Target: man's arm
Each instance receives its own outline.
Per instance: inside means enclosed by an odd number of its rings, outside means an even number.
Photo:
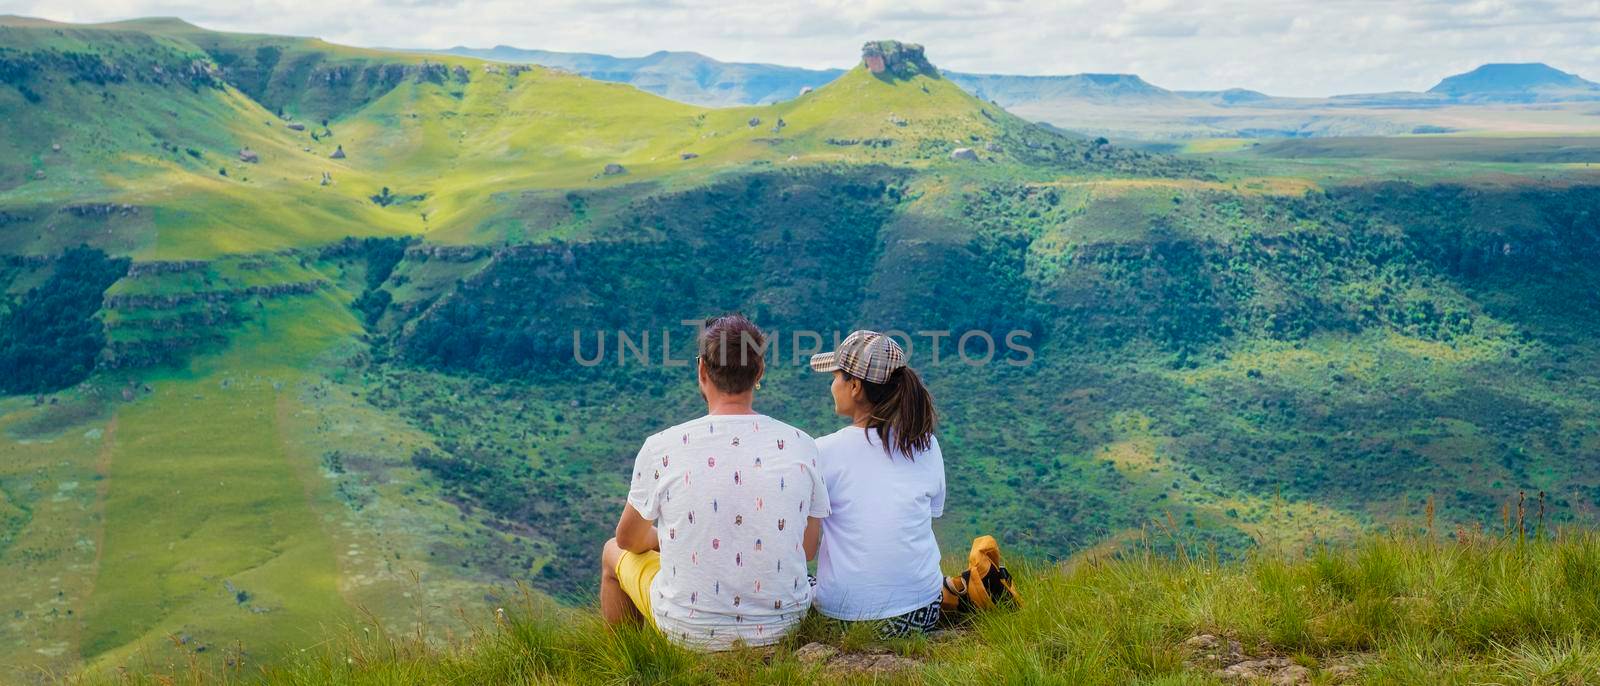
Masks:
[[[809,517],[803,537],[803,547],[808,561],[816,559],[820,545],[822,534],[822,518]]]
[[[619,547],[628,552],[641,553],[659,549],[659,539],[652,521],[644,518],[630,502],[625,507],[615,530],[615,536]]]

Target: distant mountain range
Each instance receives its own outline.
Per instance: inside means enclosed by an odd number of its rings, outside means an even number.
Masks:
[[[457,47],[441,52],[506,62],[533,64],[566,70],[593,79],[630,84],[643,90],[675,100],[705,106],[730,106],[774,103],[796,97],[802,88],[817,88],[845,74],[845,69],[816,70],[770,64],[722,62],[698,53],[659,51],[643,57],[625,58],[589,53],[573,53],[520,49],[502,45],[487,49]]]
[[[767,104],[798,96],[802,89],[822,86],[846,72],[842,69],[810,69],[763,63],[723,62],[696,52],[659,51],[642,57],[625,58],[601,54],[522,49],[503,45],[487,49],[457,47],[435,52],[558,68],[599,80],[626,83],[671,99],[703,105],[734,105]],[[944,76],[980,98],[996,101],[1003,106],[1062,98],[1104,102],[1157,102],[1177,99],[1200,100],[1221,106],[1256,105],[1273,101],[1308,102],[1319,98],[1279,98],[1249,89],[1174,91],[1156,86],[1133,74],[1095,73],[1038,76],[944,72]],[[1332,95],[1328,99],[1371,101],[1409,100],[1439,104],[1470,103],[1521,103],[1600,99],[1600,84],[1540,63],[1491,63],[1444,79],[1424,93],[1404,91],[1374,94]]]
[[[1448,77],[1427,91],[1336,95],[1323,98],[1281,97],[1242,88],[1193,91],[1167,90],[1132,74],[1080,74],[1035,76],[946,72],[941,75],[970,93],[1034,120],[1085,133],[1158,140],[1224,136],[1283,137],[1440,133],[1458,130],[1516,130],[1522,120],[1516,117],[1430,114],[1428,110],[1477,105],[1511,106],[1541,103],[1569,106],[1600,102],[1600,85],[1540,63],[1523,64],[1485,64],[1469,72]],[[595,79],[629,84],[651,93],[687,103],[719,107],[773,103],[797,97],[804,89],[821,87],[845,72],[841,69],[809,69],[769,64],[725,62],[694,52],[657,52],[643,57],[623,58],[600,54],[559,52],[498,46],[490,49],[459,47],[434,52],[559,68]],[[1588,126],[1589,118],[1572,118],[1568,130]]]
[[[1541,63],[1485,64],[1469,72],[1445,78],[1427,92],[1452,98],[1477,102],[1523,102],[1600,99],[1600,85],[1573,74],[1561,71]]]

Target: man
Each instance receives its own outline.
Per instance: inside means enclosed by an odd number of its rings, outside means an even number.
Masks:
[[[613,538],[603,546],[600,601],[603,618],[614,624],[642,619],[682,646],[705,650],[724,650],[739,642],[752,647],[776,642],[804,617],[813,600],[805,563],[814,556],[820,539],[820,519],[829,515],[829,500],[817,467],[817,448],[811,436],[753,410],[753,394],[764,371],[765,335],[743,315],[729,315],[710,320],[699,338],[698,381],[708,414],[647,438],[636,459],[628,498]]]

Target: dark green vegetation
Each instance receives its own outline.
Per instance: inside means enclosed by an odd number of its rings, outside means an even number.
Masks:
[[[1534,163],[1500,142],[1493,161],[1156,155],[1035,126],[964,93],[924,61],[855,69],[808,95],[767,107],[705,110],[547,70],[329,46],[312,40],[208,32],[173,20],[86,27],[4,20],[0,43],[26,73],[0,90],[0,317],[8,358],[0,416],[0,570],[25,582],[0,589],[0,657],[59,670],[116,668],[171,643],[208,664],[237,642],[262,662],[317,641],[306,628],[347,622],[363,606],[387,622],[413,622],[413,603],[472,610],[501,599],[511,581],[570,602],[589,593],[598,545],[614,522],[627,468],[644,436],[703,411],[688,364],[694,320],[741,310],[778,334],[758,407],[816,434],[834,431],[824,379],[803,367],[804,355],[854,327],[903,330],[941,408],[952,504],[936,530],[952,549],[983,532],[1040,564],[1118,547],[1156,520],[1192,533],[1188,546],[1231,560],[1259,545],[1290,552],[1420,514],[1431,496],[1445,526],[1488,523],[1517,491],[1538,494],[1547,521],[1588,523],[1600,507],[1600,299],[1600,183],[1584,166]],[[1235,626],[1197,620],[1107,642],[1104,673],[1133,678],[1177,670],[1158,650],[1189,630]],[[1385,648],[1337,642],[1307,619],[1302,631],[1234,627],[1275,650],[1321,653]],[[1071,653],[1007,654],[1010,674],[1073,673]],[[1506,658],[1461,635],[1469,671]],[[150,76],[180,58],[210,81]],[[1315,612],[1366,612],[1379,601],[1362,596],[1351,610],[1332,599]],[[1045,641],[1038,633],[984,638],[993,647]],[[912,51],[875,43],[873,56],[911,61]],[[1204,571],[1150,565],[1175,584]],[[1253,621],[1302,616],[1274,605]],[[1304,569],[1281,578],[1321,590]],[[1184,554],[1170,537],[1145,548]],[[1228,566],[1217,578],[1270,572]]]
[[[1600,579],[1600,544],[1591,533],[1560,532],[1554,541],[1464,532],[1448,543],[1420,535],[1365,539],[1347,548],[1317,550],[1301,558],[1263,552],[1244,562],[1225,563],[1203,556],[1152,555],[1149,542],[1133,554],[1064,567],[1019,567],[1019,584],[1029,603],[1020,612],[985,615],[937,638],[878,643],[858,632],[845,633],[823,621],[809,621],[769,656],[756,651],[703,656],[683,652],[649,631],[606,631],[591,612],[576,613],[526,598],[501,617],[442,647],[418,634],[375,625],[352,627],[328,645],[265,670],[249,665],[231,670],[183,669],[181,654],[132,683],[230,684],[593,683],[643,682],[667,684],[770,683],[1012,684],[1253,683],[1484,684],[1586,684],[1600,669],[1600,610],[1592,591]],[[881,674],[839,671],[840,657],[823,664],[803,661],[799,649],[811,642],[830,644],[849,654],[894,653],[912,660],[902,670]],[[1259,680],[1221,679],[1213,673],[1242,662]]]
[[[1027,331],[1032,364],[1001,348],[990,366],[968,367],[947,338],[927,374],[944,405],[954,493],[972,505],[941,524],[948,541],[996,530],[1034,557],[1062,556],[1171,509],[1235,552],[1251,539],[1415,512],[1423,494],[1437,494],[1450,521],[1483,521],[1512,490],[1550,491],[1553,518],[1583,517],[1600,504],[1588,460],[1600,434],[1592,395],[1600,246],[1597,189],[1485,191],[1452,186],[1378,185],[1283,198],[1183,191],[1115,226],[1118,236],[1069,240],[1117,205],[1077,205],[1067,188],[1002,184],[974,185],[960,201],[971,238],[931,243],[907,241],[934,219],[902,206],[894,179],[875,184],[865,179],[758,177],[649,203],[620,217],[615,242],[506,251],[411,323],[393,319],[395,357],[441,372],[481,374],[488,385],[445,396],[479,410],[443,411],[435,384],[402,375],[382,375],[372,398],[386,408],[418,417],[456,439],[418,464],[507,526],[549,518],[559,556],[581,571],[584,536],[613,515],[577,506],[619,491],[634,433],[696,412],[688,371],[660,366],[665,331],[678,361],[692,356],[683,320],[726,309],[748,311],[781,334],[764,408],[822,433],[835,425],[817,405],[825,385],[794,366],[794,341],[782,332],[875,326],[910,331]],[[600,355],[600,331],[609,336],[600,367],[575,364],[572,332],[581,331],[583,358]],[[627,332],[655,365],[619,348],[616,331]],[[912,354],[929,366],[935,352],[923,337]],[[1300,513],[1270,502],[1279,497],[1316,506]],[[760,213],[805,208],[781,222]],[[582,589],[583,572],[552,590]],[[695,272],[719,286],[674,277]],[[523,455],[561,455],[559,465]],[[633,224],[655,231],[628,239]]]
[[[55,391],[84,380],[91,372],[106,342],[100,321],[96,317],[104,291],[127,272],[129,260],[108,258],[103,252],[85,247],[68,250],[52,263],[48,279],[42,284],[27,291],[13,302],[0,303],[0,368],[6,371],[0,378],[0,394],[17,394]]]

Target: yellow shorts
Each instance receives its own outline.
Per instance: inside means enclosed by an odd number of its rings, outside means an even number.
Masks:
[[[651,627],[656,626],[652,608],[650,591],[653,580],[660,570],[660,552],[650,551],[641,554],[624,551],[618,562],[615,571],[622,589],[629,597]]]

